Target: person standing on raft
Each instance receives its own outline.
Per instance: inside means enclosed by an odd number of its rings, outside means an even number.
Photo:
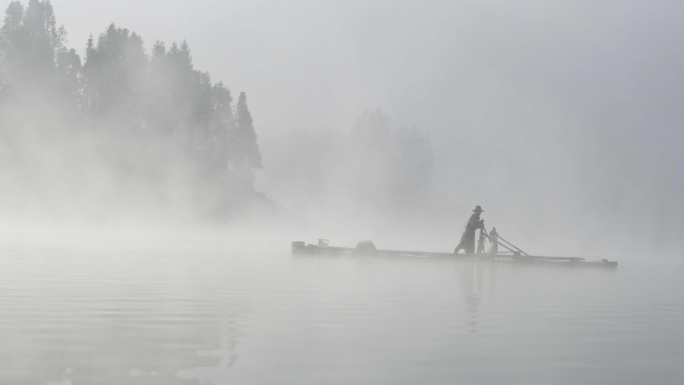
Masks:
[[[485,252],[485,242],[488,236],[486,232],[482,227],[480,230],[480,232],[477,247],[477,254],[484,254]]]
[[[483,211],[479,205],[473,210],[473,213],[466,224],[460,242],[454,251],[454,254],[457,254],[461,249],[465,250],[465,254],[474,254],[475,250],[475,234],[476,230],[484,228],[484,220],[480,220],[480,215]]]
[[[498,252],[498,234],[495,227],[489,232],[488,238],[490,242],[490,246],[487,251],[488,254],[497,254]]]

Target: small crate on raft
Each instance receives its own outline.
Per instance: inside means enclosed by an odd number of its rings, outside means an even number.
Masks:
[[[375,245],[372,241],[368,240],[364,240],[359,242],[358,242],[355,248],[355,251],[360,254],[373,254],[377,252],[377,249]]]

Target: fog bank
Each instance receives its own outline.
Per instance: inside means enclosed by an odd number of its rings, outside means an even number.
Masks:
[[[263,156],[263,170],[254,165],[245,191],[263,192],[286,218],[281,231],[344,240],[371,238],[398,245],[411,242],[445,250],[455,243],[472,207],[482,204],[487,227],[494,226],[526,249],[554,253],[599,253],[617,248],[639,254],[677,250],[676,237],[684,229],[682,195],[681,113],[683,53],[675,47],[684,34],[679,18],[683,6],[669,2],[623,2],[617,3],[553,2],[373,2],[291,3],[234,1],[172,4],[150,1],[144,4],[148,12],[128,12],[134,5],[126,1],[95,6],[79,1],[55,4],[58,23],[64,23],[71,35],[55,52],[67,52],[73,46],[87,68],[87,36],[93,32],[96,50],[101,30],[107,36],[123,36],[122,27],[138,33],[150,66],[162,40],[165,58],[177,40],[175,60],[190,57],[191,69],[183,79],[199,79],[197,88],[178,88],[215,102],[217,79],[226,81],[219,94],[230,97],[231,113],[235,113],[235,96],[227,85],[249,92],[250,126]],[[21,130],[19,139],[5,139],[6,157],[20,144],[45,143],[59,150],[19,151],[47,171],[33,174],[7,160],[5,212],[17,217],[64,217],[79,210],[101,213],[102,223],[118,215],[133,218],[208,218],[221,211],[223,188],[205,165],[218,152],[205,150],[218,116],[202,112],[187,120],[188,110],[169,103],[162,111],[166,122],[185,121],[165,134],[175,138],[181,125],[184,144],[156,140],[153,149],[110,137],[117,127],[101,138],[98,129],[84,135],[99,145],[72,147],[72,143]],[[356,119],[379,108],[387,119],[385,140],[372,145],[359,140]],[[73,175],[88,175],[95,188],[78,188]],[[103,166],[104,153],[128,168]],[[27,126],[65,125],[59,118],[45,124],[26,121]],[[86,209],[88,200],[101,200],[103,209]],[[50,184],[33,181],[32,175],[50,175]],[[419,150],[423,139],[429,139],[430,157]],[[418,147],[401,147],[400,132]],[[417,172],[414,166],[431,163],[429,172]],[[149,177],[144,170],[151,168],[165,177]],[[184,38],[193,49],[191,57],[181,44]],[[117,126],[108,120],[87,126]],[[153,81],[145,91],[162,90]],[[22,120],[2,114],[3,122]],[[236,213],[246,205],[235,199]],[[143,100],[155,100],[156,96],[145,93]],[[53,116],[32,110],[33,116]],[[116,21],[113,34],[106,27]],[[146,154],[159,152],[151,161]]]

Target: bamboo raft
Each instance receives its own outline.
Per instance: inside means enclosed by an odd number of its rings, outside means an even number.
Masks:
[[[327,241],[317,244],[307,244],[301,241],[294,241],[292,245],[292,255],[365,255],[391,257],[424,257],[458,259],[474,258],[488,262],[518,264],[524,265],[528,264],[554,266],[609,268],[617,268],[618,262],[604,259],[596,261],[586,261],[585,258],[575,257],[536,256],[527,254],[514,246],[506,251],[493,254],[457,254],[441,252],[408,251],[396,250],[383,250],[377,249],[337,247],[328,246]]]

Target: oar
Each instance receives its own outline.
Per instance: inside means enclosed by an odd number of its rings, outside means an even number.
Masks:
[[[516,253],[516,250],[514,250],[504,244],[500,243],[497,240],[497,243],[508,250],[513,253]],[[488,232],[484,226],[483,224],[482,231],[483,229],[485,233],[490,242],[493,243],[493,242],[490,236],[489,238]]]
[[[527,256],[529,256],[529,254],[528,254],[509,242],[504,239],[503,239],[499,234],[498,239],[501,240],[517,250],[523,254]]]

